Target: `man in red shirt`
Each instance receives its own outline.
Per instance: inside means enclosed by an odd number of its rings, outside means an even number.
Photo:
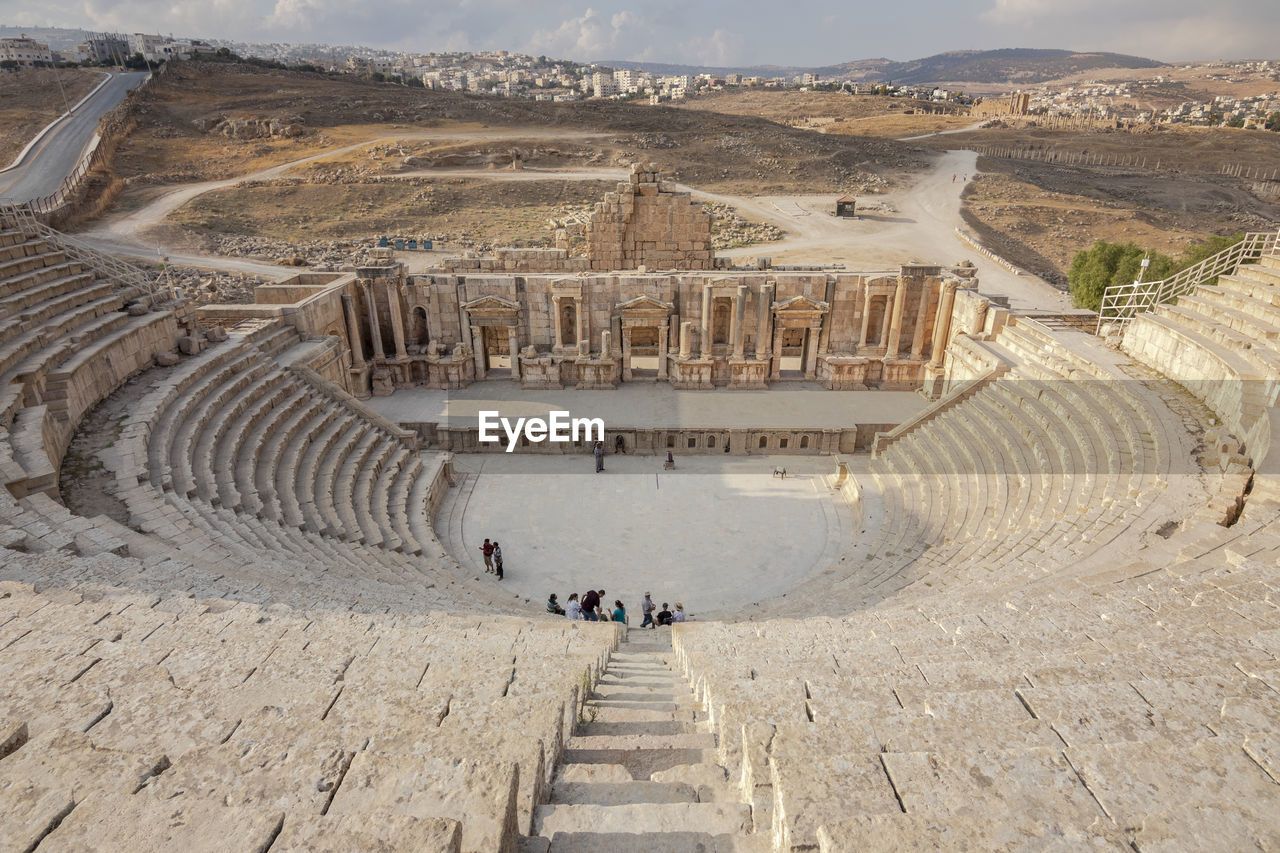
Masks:
[[[493,551],[493,546],[488,538],[485,538],[483,545],[479,547],[482,552],[487,573],[494,571],[492,559]]]

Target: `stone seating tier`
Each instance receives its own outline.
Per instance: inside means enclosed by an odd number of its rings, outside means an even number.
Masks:
[[[1276,700],[1280,677],[1273,589],[1280,579],[1280,531],[1272,524],[1243,532],[1219,527],[1197,558],[1177,560],[1153,554],[1124,581],[1066,584],[1059,578],[992,597],[984,587],[955,588],[943,596],[914,585],[914,593],[839,619],[776,620],[762,623],[687,623],[675,632],[677,655],[707,708],[719,741],[719,758],[759,809],[770,803],[776,849],[852,849],[837,845],[880,831],[911,846],[968,845],[975,849],[1035,845],[1048,838],[1073,839],[1072,846],[1125,844],[1134,830],[1150,844],[1241,848],[1276,841],[1272,815],[1280,800],[1274,742],[1280,731]],[[1222,560],[1224,542],[1268,546],[1227,566]],[[850,821],[848,803],[855,796],[860,818]]]
[[[266,847],[275,833],[307,835],[307,823],[347,820],[399,850],[433,838],[431,849],[515,851],[520,834],[527,834],[575,720],[581,680],[594,681],[619,639],[614,626],[486,615],[484,635],[476,636],[474,617],[441,614],[370,616],[323,609],[304,611],[170,595],[38,593],[27,583],[0,582],[0,672],[9,686],[0,701],[0,812],[6,815],[6,839],[17,847],[125,849],[190,843],[194,849]],[[110,576],[128,558],[18,554],[1,572],[41,577],[70,570],[89,576]]]

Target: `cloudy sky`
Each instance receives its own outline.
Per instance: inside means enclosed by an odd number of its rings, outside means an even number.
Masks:
[[[610,0],[529,2],[525,0],[454,0],[442,3],[407,0],[0,0],[0,24],[56,26],[242,40],[355,44],[423,52],[498,48],[583,61],[613,59],[710,65],[766,65],[819,66],[860,58],[914,59],[947,50],[1034,47],[1114,51],[1169,61],[1280,57],[1280,2],[1273,0],[914,0],[868,4],[837,0],[647,0],[643,3]]]

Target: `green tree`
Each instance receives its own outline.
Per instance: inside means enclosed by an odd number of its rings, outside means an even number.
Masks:
[[[1180,258],[1177,268],[1178,271],[1187,268],[1240,242],[1244,239],[1244,234],[1238,233],[1231,236],[1211,236],[1187,249]]]
[[[1100,308],[1103,294],[1107,287],[1132,282],[1141,276],[1145,281],[1157,280],[1168,276],[1176,267],[1176,261],[1160,253],[1150,253],[1133,243],[1122,244],[1097,241],[1092,248],[1076,253],[1068,273],[1069,290],[1076,306],[1096,311]],[[1144,257],[1150,257],[1149,268],[1143,274],[1141,264]]]
[[[1266,129],[1272,131],[1280,131],[1280,111],[1269,113],[1265,125]]]

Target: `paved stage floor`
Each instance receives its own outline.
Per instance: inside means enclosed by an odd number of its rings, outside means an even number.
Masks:
[[[569,411],[573,417],[603,417],[607,428],[846,428],[856,424],[900,424],[930,405],[920,394],[909,391],[829,391],[817,385],[783,386],[764,391],[679,391],[664,383],[626,383],[613,391],[527,390],[510,381],[479,381],[462,390],[404,389],[392,395],[365,401],[371,408],[397,423],[425,422],[457,427],[476,426],[479,410],[497,410],[502,417],[545,417],[550,410]]]
[[[477,577],[487,580],[479,547],[485,537],[501,542],[506,570],[503,586],[540,608],[552,591],[564,602],[570,593],[605,588],[608,604],[621,597],[638,626],[642,594],[652,592],[656,604],[682,602],[691,614],[741,607],[785,591],[843,554],[857,528],[859,510],[830,488],[824,478],[836,471],[832,457],[722,457],[717,455],[678,457],[676,471],[664,471],[661,456],[607,455],[605,473],[595,473],[592,456],[584,455],[458,454],[454,466],[463,475],[440,509],[435,524],[442,543]],[[775,465],[788,468],[786,480],[771,476]]]

